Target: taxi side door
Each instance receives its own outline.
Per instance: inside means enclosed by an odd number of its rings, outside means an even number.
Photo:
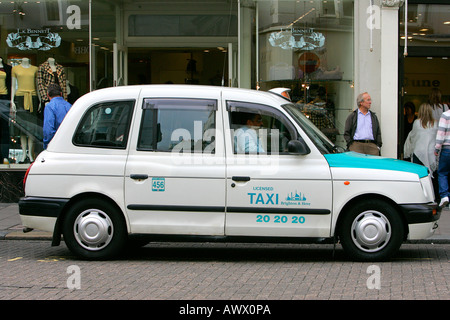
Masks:
[[[218,111],[218,103],[219,91],[211,91],[208,96],[197,98],[187,91],[185,96],[179,91],[180,97],[174,97],[173,92],[167,92],[168,99],[164,97],[164,92],[160,91],[145,96],[136,119],[138,123],[133,127],[137,129],[133,136],[125,173],[125,198],[131,233],[191,235],[224,235],[225,202],[225,172],[223,139],[217,139],[216,131],[221,132],[221,115]]]
[[[226,177],[226,218],[225,235],[231,236],[308,237],[330,237],[332,200],[332,189],[331,176],[328,164],[323,156],[281,110],[272,106],[265,101],[257,102],[257,97],[237,99],[225,93],[223,97],[224,127],[229,126],[229,132],[225,134],[227,162]],[[235,120],[240,112],[260,114],[263,122],[256,130],[265,150],[259,153],[238,154],[235,135],[238,125]],[[288,154],[287,147],[288,140],[304,139],[310,148],[308,154]]]

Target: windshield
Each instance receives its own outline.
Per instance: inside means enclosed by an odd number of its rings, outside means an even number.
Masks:
[[[344,149],[336,146],[308,119],[306,117],[299,108],[292,104],[287,104],[282,106],[294,119],[316,146],[322,154],[335,153],[339,153],[344,151]]]

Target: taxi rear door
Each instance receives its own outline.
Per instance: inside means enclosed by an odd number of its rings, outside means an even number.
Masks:
[[[225,171],[223,138],[216,137],[216,132],[222,132],[222,115],[218,112],[219,90],[212,90],[199,95],[193,88],[185,91],[165,91],[158,88],[157,92],[144,92],[141,106],[136,118],[125,175],[125,200],[132,233],[172,234],[187,235],[224,235],[225,202]]]

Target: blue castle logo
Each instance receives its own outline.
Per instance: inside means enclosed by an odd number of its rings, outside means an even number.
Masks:
[[[286,201],[306,201],[306,197],[300,193],[298,193],[297,191],[294,193],[291,192],[286,198]]]

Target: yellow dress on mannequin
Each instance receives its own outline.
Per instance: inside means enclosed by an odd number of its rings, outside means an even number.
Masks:
[[[32,97],[37,96],[36,85],[36,76],[38,69],[38,67],[30,65],[30,66],[26,68],[21,65],[18,65],[12,68],[12,77],[17,79],[18,86],[15,92],[15,96],[24,96],[24,109],[32,112],[34,111],[34,107],[32,103]]]
[[[0,95],[6,95],[8,94],[8,90],[6,84],[6,80],[7,76],[6,72],[2,71],[0,71]]]
[[[22,157],[19,163],[30,162],[34,161],[34,142],[40,134],[38,126],[37,109],[38,109],[39,101],[36,88],[36,82],[38,67],[31,65],[29,58],[23,58],[21,64],[13,67],[11,75],[12,77],[12,95],[11,104],[13,109],[16,113],[17,124],[21,130],[20,134],[22,151]]]

